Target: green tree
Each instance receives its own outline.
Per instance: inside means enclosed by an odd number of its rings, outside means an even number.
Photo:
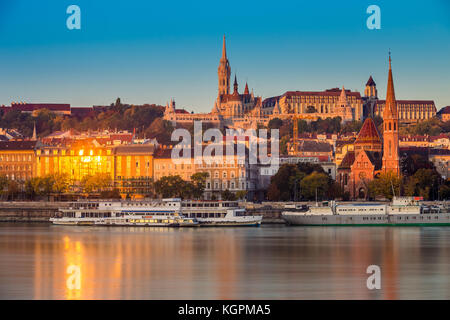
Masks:
[[[237,198],[235,194],[227,189],[221,192],[221,196],[222,200],[227,201],[233,201],[237,200]]]
[[[67,191],[69,187],[69,177],[67,173],[56,173],[51,176],[51,178],[53,182],[53,186],[52,191],[57,194],[59,199],[60,199],[62,193],[67,192]]]
[[[12,200],[13,200],[16,198],[20,191],[20,187],[18,183],[17,182],[13,180],[9,180],[8,182],[7,189],[8,198]]]
[[[206,180],[209,176],[209,172],[197,172],[191,176],[192,190],[192,196],[196,199],[200,199],[203,195],[206,185]]]
[[[109,190],[112,184],[112,180],[110,175],[107,173],[97,173],[93,175],[87,175],[83,177],[81,181],[82,189],[87,193],[92,193],[97,192],[99,193],[103,191]]]
[[[393,188],[395,191],[395,196],[399,196],[400,192],[401,180],[396,174],[391,172],[381,174],[369,183],[369,194],[376,196],[381,196],[387,199],[392,200],[393,196]]]
[[[428,169],[422,168],[417,170],[414,174],[406,179],[405,190],[406,195],[411,196],[420,196],[424,198],[424,200],[436,200],[438,196],[439,192],[439,187],[442,183],[442,179],[439,174],[435,169]]]
[[[303,197],[309,200],[316,199],[316,193],[317,195],[317,199],[327,198],[327,193],[329,185],[329,177],[325,173],[313,172],[301,180],[301,193]]]
[[[160,195],[163,198],[180,197],[185,195],[186,190],[185,185],[186,187],[186,182],[178,175],[172,175],[170,176],[165,176],[161,178],[155,182],[155,189],[156,193]]]
[[[245,199],[245,196],[246,198],[248,192],[244,190],[239,190],[241,191],[237,191],[236,194],[237,199],[241,200]]]

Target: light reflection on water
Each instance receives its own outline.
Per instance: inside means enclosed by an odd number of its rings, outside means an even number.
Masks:
[[[401,228],[375,227],[298,227],[266,226],[259,228],[207,228],[201,229],[75,227],[40,224],[0,224],[0,299],[7,299],[450,299],[450,227],[405,227]],[[381,266],[382,275],[382,289],[370,291],[366,286],[366,268],[373,264]],[[71,271],[80,270],[79,288]]]

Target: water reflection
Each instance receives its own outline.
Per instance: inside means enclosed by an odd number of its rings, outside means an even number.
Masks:
[[[0,298],[17,299],[418,299],[448,299],[450,295],[450,256],[449,252],[450,228],[289,228],[281,227],[198,229],[77,227],[17,224],[0,224]],[[382,290],[368,290],[366,286],[368,265],[379,265],[382,273]]]

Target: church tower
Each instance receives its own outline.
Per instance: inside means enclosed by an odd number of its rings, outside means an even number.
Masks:
[[[399,163],[399,124],[397,107],[394,88],[391,64],[391,58],[389,54],[389,70],[387,90],[386,102],[383,114],[383,149],[382,168],[385,173],[390,171],[394,173],[398,176],[400,174]]]
[[[227,58],[226,49],[225,35],[224,34],[223,40],[223,44],[222,55],[218,69],[219,92],[219,96],[225,94],[229,94],[231,69]]]
[[[377,98],[377,91],[376,84],[373,79],[371,75],[368,81],[367,81],[364,93],[365,97],[370,98]]]

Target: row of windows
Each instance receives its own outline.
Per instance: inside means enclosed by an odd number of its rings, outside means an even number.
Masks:
[[[30,165],[15,165],[7,166],[9,165],[4,166],[0,165],[0,171],[4,170],[8,170],[15,171],[15,170],[20,171],[28,170],[28,171],[32,170],[32,166]]]
[[[32,155],[13,155],[15,154],[10,155],[6,154],[7,155],[0,155],[0,161],[27,161],[31,162],[32,160]]]

